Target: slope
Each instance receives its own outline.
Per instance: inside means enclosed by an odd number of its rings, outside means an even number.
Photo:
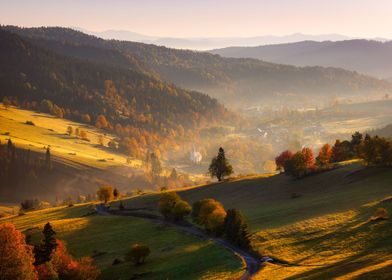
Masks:
[[[216,101],[204,94],[182,90],[144,73],[120,67],[113,67],[75,58],[62,56],[37,46],[15,34],[0,30],[0,61],[2,68],[0,79],[1,92],[0,97],[11,96],[18,99],[20,104],[28,102],[40,102],[44,99],[49,99],[62,108],[67,118],[79,118],[84,114],[88,114],[94,123],[100,114],[104,114],[113,128],[117,123],[124,126],[129,125],[135,127],[155,131],[165,134],[170,134],[169,129],[177,129],[180,125],[186,128],[195,128],[207,121],[212,123],[219,120],[225,119],[226,109]]]
[[[277,258],[286,264],[270,264],[258,274],[259,279],[297,279],[301,277],[305,279],[329,279],[347,274],[347,279],[357,276],[388,278],[392,272],[391,264],[387,261],[392,257],[391,231],[390,220],[375,222],[369,221],[376,209],[382,206],[392,212],[391,198],[392,173],[390,169],[378,168],[365,168],[358,163],[351,163],[331,171],[297,180],[281,175],[267,177],[242,179],[237,181],[214,184],[189,189],[179,192],[181,197],[191,202],[204,198],[214,198],[222,202],[226,208],[238,208],[245,214],[254,233],[252,239],[255,248],[262,254]],[[126,202],[129,207],[146,207],[155,210],[158,194],[131,199]]]

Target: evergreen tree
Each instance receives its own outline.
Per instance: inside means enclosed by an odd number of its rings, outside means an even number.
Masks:
[[[233,173],[233,169],[226,158],[225,155],[224,149],[220,146],[217,156],[213,158],[209,167],[209,174],[213,177],[217,177],[218,181],[222,181],[223,178],[232,174]]]
[[[155,178],[159,177],[162,171],[162,168],[161,163],[159,159],[155,153],[151,153],[150,157],[151,167],[151,172],[154,178]]]
[[[248,225],[239,210],[235,209],[230,209],[226,212],[226,216],[224,222],[224,235],[226,240],[231,243],[245,249],[250,249],[250,235]]]
[[[53,229],[50,223],[48,221],[47,225],[46,223],[42,232],[44,236],[44,237],[40,245],[39,245],[34,248],[35,258],[35,265],[39,265],[47,262],[50,261],[50,258],[53,251],[57,246],[56,240],[54,236],[56,235],[56,233]]]
[[[45,159],[45,164],[48,170],[50,170],[52,168],[51,159],[50,147],[48,146],[46,150]]]

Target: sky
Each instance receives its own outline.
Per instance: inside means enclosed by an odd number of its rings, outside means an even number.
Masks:
[[[28,27],[35,26],[58,26],[83,28],[91,31],[118,30],[125,30],[153,36],[171,37],[245,37],[267,35],[285,35],[299,32],[307,34],[322,34],[337,33],[349,36],[372,38],[377,37],[392,38],[392,0],[241,0],[237,1],[229,0],[0,0],[0,24],[8,24]]]

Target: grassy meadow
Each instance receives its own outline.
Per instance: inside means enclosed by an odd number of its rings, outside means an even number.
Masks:
[[[0,219],[0,223],[11,222],[24,232],[32,235],[33,241],[37,242],[41,237],[40,232],[46,222],[50,221],[57,234],[57,238],[65,241],[70,251],[75,257],[94,256],[95,263],[101,268],[102,272],[100,279],[128,279],[139,276],[143,279],[231,279],[243,273],[244,267],[240,259],[227,250],[217,246],[209,241],[204,241],[192,236],[187,235],[170,227],[137,218],[127,217],[87,215],[92,209],[92,204],[84,204],[71,207],[60,207],[30,212],[22,216],[12,216]],[[112,266],[114,259],[124,260],[124,255],[133,243],[140,243],[147,244],[151,250],[151,254],[144,265],[135,266],[130,262],[124,262]]]
[[[3,143],[10,139],[19,147],[22,147],[36,151],[45,152],[45,147],[50,146],[52,154],[71,161],[99,168],[106,168],[112,166],[127,166],[136,168],[140,168],[142,163],[138,160],[133,160],[128,164],[126,164],[126,156],[112,151],[107,147],[107,143],[115,137],[97,129],[92,126],[83,124],[60,118],[50,115],[12,107],[6,109],[0,104],[0,139]],[[76,127],[86,132],[89,141],[82,140],[74,135],[69,136],[66,134],[68,126],[72,127],[75,132]],[[102,136],[105,147],[100,146],[98,136]],[[32,121],[35,125],[28,125],[25,121]]]
[[[392,214],[392,173],[390,169],[378,168],[365,168],[358,162],[350,162],[340,168],[298,180],[282,175],[273,176],[265,178],[245,178],[239,181],[218,183],[180,191],[180,196],[191,203],[203,198],[214,198],[222,202],[226,209],[235,207],[241,210],[248,219],[253,233],[252,240],[255,248],[262,254],[278,259],[288,265],[268,264],[257,274],[256,279],[329,279],[337,277],[344,279],[363,279],[375,277],[379,279],[390,279],[392,268],[392,233],[391,220],[371,221],[372,216],[378,207],[384,207]],[[159,195],[147,195],[127,200],[127,207],[148,207],[154,210]]]

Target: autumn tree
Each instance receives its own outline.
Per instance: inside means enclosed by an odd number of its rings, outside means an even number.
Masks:
[[[105,204],[109,201],[113,199],[113,187],[108,185],[107,186],[103,186],[99,188],[97,192],[97,197],[98,195],[99,200],[104,201]]]
[[[0,224],[0,279],[9,280],[36,280],[38,279],[36,270],[33,264],[34,260],[32,246],[26,244],[24,235],[16,229],[14,225],[9,223]]]
[[[151,253],[150,249],[147,245],[139,244],[134,244],[133,246],[132,244],[131,250],[126,254],[125,259],[131,261],[133,261],[135,265],[140,265],[144,263],[147,256]]]
[[[364,141],[358,146],[358,154],[361,159],[363,159],[368,166],[386,166],[384,167],[392,166],[392,141],[386,139],[382,137],[374,136],[375,137],[366,136]]]
[[[187,216],[191,213],[192,209],[192,208],[189,203],[183,200],[182,200],[178,202],[177,202],[174,207],[173,210],[173,216],[175,221],[179,221],[183,220],[185,216]]]
[[[313,169],[315,166],[315,160],[312,149],[305,147],[301,151],[304,156],[307,170],[308,169]]]
[[[213,233],[217,235],[221,234],[223,230],[224,220],[226,213],[221,203],[213,199],[204,199],[194,203],[192,207],[192,217],[194,221],[198,224],[203,225],[206,230]]]
[[[285,151],[280,154],[280,155],[275,158],[275,161],[277,169],[281,171],[285,171],[286,170],[288,161],[292,158],[294,154],[292,152],[288,151]]]
[[[302,152],[296,152],[291,159],[287,162],[285,172],[286,173],[293,176],[297,178],[299,178],[305,175],[307,171],[307,166],[306,159]]]
[[[100,129],[105,129],[109,127],[109,123],[104,115],[100,114],[102,115],[99,115],[96,121],[95,126]]]
[[[339,162],[347,160],[352,158],[354,155],[351,144],[349,141],[345,141],[341,142],[338,138],[335,142],[334,146],[332,148],[332,159],[331,157],[332,162]]]
[[[233,173],[233,169],[226,158],[225,155],[224,149],[220,146],[217,156],[213,158],[209,167],[209,173],[211,177],[217,177],[218,181],[222,181],[223,178],[232,174]]]
[[[91,122],[91,118],[90,115],[86,114],[82,114],[81,117],[82,122],[86,123],[90,123]]]
[[[164,218],[168,220],[172,220],[176,222],[183,220],[183,218],[191,213],[191,206],[186,201],[182,200],[180,196],[175,192],[169,192],[161,195],[161,196],[158,203],[158,208],[160,212],[164,217]]]
[[[332,150],[331,146],[327,143],[328,144],[323,145],[320,150],[319,153],[317,160],[320,166],[326,166],[330,164],[332,157]]]

